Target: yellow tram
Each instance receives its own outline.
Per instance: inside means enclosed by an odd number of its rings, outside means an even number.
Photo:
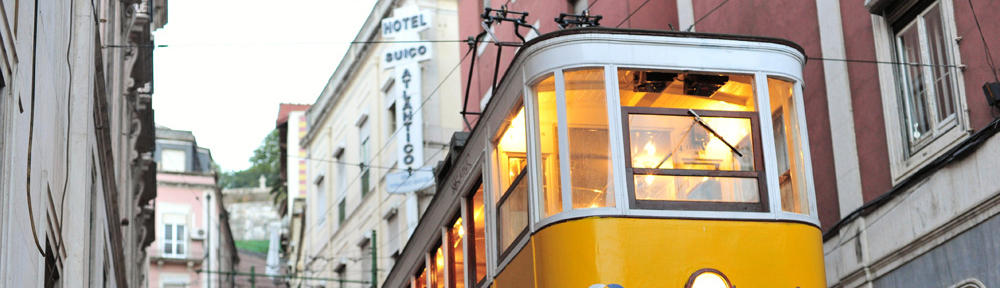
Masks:
[[[646,287],[825,287],[821,235],[817,217],[802,91],[802,68],[806,59],[799,45],[780,39],[726,35],[579,27],[543,35],[522,46],[464,146],[447,164],[436,194],[386,280],[384,287],[612,287],[623,288]]]

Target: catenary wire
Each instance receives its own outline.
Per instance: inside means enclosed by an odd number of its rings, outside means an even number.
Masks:
[[[624,19],[617,25],[616,24],[615,28],[619,28],[621,25],[625,23],[643,7],[651,0],[647,0],[642,3],[635,9]]]
[[[709,16],[715,12],[724,5],[728,3],[730,1],[728,0],[723,0],[722,2],[709,11],[703,15],[689,26],[685,31],[691,31],[695,26],[697,24],[701,21],[705,19]]]

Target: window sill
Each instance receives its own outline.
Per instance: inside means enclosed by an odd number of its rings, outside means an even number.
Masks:
[[[905,156],[903,149],[890,149],[891,153],[895,153],[894,158],[902,160],[895,160],[891,162],[892,185],[896,185],[913,175],[922,168],[941,155],[954,147],[972,134],[959,124],[952,127],[950,129],[944,130],[942,134],[924,145],[913,155]]]

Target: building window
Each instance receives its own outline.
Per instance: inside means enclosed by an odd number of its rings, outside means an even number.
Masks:
[[[468,267],[473,268],[469,271],[470,279],[474,280],[473,282],[477,288],[485,280],[486,272],[486,254],[485,217],[486,215],[484,201],[483,186],[481,182],[480,184],[476,186],[477,190],[467,198],[467,206],[471,208],[468,213],[471,214],[470,218],[474,220],[469,223],[472,227],[467,227],[467,231],[471,232],[467,239],[472,239],[470,249],[471,254],[469,256],[471,265]]]
[[[367,121],[366,122],[359,127],[360,146],[359,147],[361,167],[361,193],[362,197],[366,196],[370,189],[370,168],[368,164],[371,159],[369,159],[370,155],[370,133]]]
[[[360,256],[361,260],[360,262],[362,272],[363,270],[363,275],[370,275],[372,272],[372,242],[370,238],[367,238],[359,247],[361,255]]]
[[[498,183],[497,198],[497,218],[499,251],[505,256],[509,251],[510,246],[526,232],[529,217],[528,210],[528,191],[526,167],[526,137],[524,107],[519,107],[511,114],[495,144],[495,158],[494,169],[497,173]]]
[[[777,172],[781,201],[781,206],[783,211],[805,214],[809,214],[809,204],[806,192],[805,172],[804,167],[805,155],[795,151],[803,151],[801,146],[802,140],[799,133],[800,129],[796,114],[797,109],[794,98],[795,82],[769,77],[767,81],[768,87],[777,160]]]
[[[185,151],[177,149],[163,149],[161,152],[161,162],[160,167],[162,171],[173,172],[184,172],[187,170],[186,167],[187,154]]]
[[[449,287],[460,288],[465,288],[465,273],[464,264],[466,260],[464,256],[465,238],[465,225],[463,221],[463,217],[457,217],[456,219],[448,230],[448,239],[447,244],[450,252],[448,256],[448,264],[450,279],[448,279],[451,284]]]
[[[661,71],[623,69],[618,72],[626,142],[626,163],[630,184],[629,196],[634,207],[645,209],[670,209],[766,211],[766,192],[757,112],[755,108],[753,78],[749,75],[711,73],[680,73]]]
[[[888,139],[893,181],[897,183],[911,174],[968,135],[962,84],[962,76],[955,35],[954,13],[950,1],[896,1],[882,11],[882,17],[874,17],[873,26],[876,38],[884,40],[876,42],[877,60],[898,63],[894,65],[879,65],[886,125],[889,132]]]
[[[346,218],[346,198],[342,197],[339,202],[338,205],[338,224],[343,224]]]
[[[939,4],[933,4],[912,19],[904,20],[906,24],[894,32],[895,36],[896,56],[902,64],[898,66],[900,79],[898,80],[902,93],[903,116],[910,154],[918,150],[935,136],[935,132],[956,125],[955,97],[957,97],[955,75],[959,69],[950,67],[954,62],[949,52],[952,41],[944,29],[942,11]]]
[[[326,196],[327,192],[325,188],[325,178],[324,173],[320,173],[313,182],[314,182],[315,188],[316,201],[314,202],[316,205],[315,209],[312,209],[313,213],[313,217],[317,223],[324,223],[328,209]]]
[[[164,225],[164,234],[162,251],[164,257],[179,258],[186,256],[186,249],[185,224],[168,223]]]
[[[342,264],[336,267],[334,271],[336,274],[336,280],[338,284],[338,288],[345,288],[347,287],[346,280],[346,265]]]

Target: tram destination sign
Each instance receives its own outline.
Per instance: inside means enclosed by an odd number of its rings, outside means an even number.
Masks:
[[[396,17],[386,18],[381,21],[381,36],[384,38],[394,38],[401,35],[414,34],[430,27],[432,18],[428,13],[420,11],[413,11],[416,9],[398,9],[394,11]]]

